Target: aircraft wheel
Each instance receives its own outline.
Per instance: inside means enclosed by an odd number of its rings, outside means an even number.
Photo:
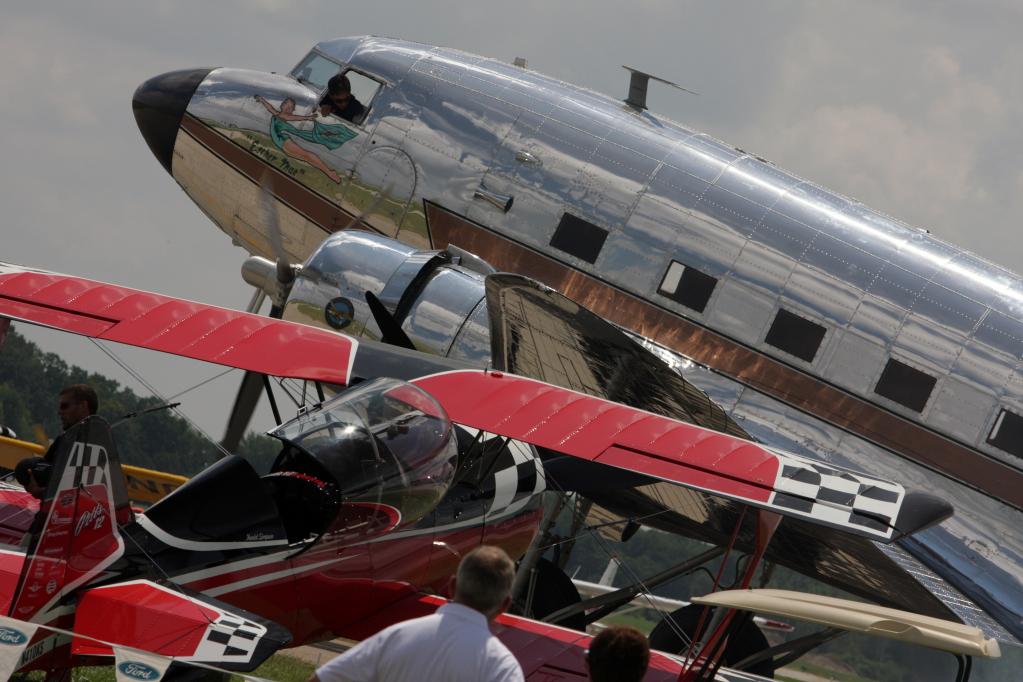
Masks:
[[[688,640],[693,636],[704,608],[703,606],[692,604],[681,608],[661,620],[650,633],[649,640],[651,648],[671,653],[683,653],[688,647]],[[725,667],[738,662],[769,647],[769,644],[764,634],[752,620],[747,620],[744,625],[730,635],[722,660]],[[774,680],[774,669],[772,660],[768,659],[757,664],[744,671]],[[680,629],[686,634],[686,640],[680,636],[676,629]],[[669,617],[674,621],[675,627],[667,622]]]
[[[531,618],[540,619],[563,608],[581,601],[579,593],[569,577],[554,563],[544,558],[540,558],[536,565],[537,575],[533,590],[533,597]],[[584,631],[586,626],[584,614],[580,613],[557,624],[563,627]]]

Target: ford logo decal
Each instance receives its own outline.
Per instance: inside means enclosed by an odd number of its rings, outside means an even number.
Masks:
[[[155,681],[159,679],[161,675],[158,670],[144,663],[133,661],[125,661],[117,666],[118,670],[123,674],[131,679]]]
[[[13,646],[21,645],[26,643],[28,638],[25,634],[18,630],[13,628],[5,627],[0,626],[0,644],[4,645]]]

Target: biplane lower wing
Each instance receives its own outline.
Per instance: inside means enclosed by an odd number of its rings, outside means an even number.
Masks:
[[[354,339],[311,327],[80,278],[0,263],[0,316],[90,337],[136,346],[269,375],[347,385],[357,344]]]
[[[138,580],[89,589],[83,593],[75,613],[73,653],[80,655],[113,655],[109,647],[97,644],[95,640],[134,648],[173,658],[177,661],[206,664],[230,670],[251,671],[276,651],[290,642],[290,635],[284,626],[203,595],[145,580]]]
[[[413,382],[437,398],[454,422],[593,462],[609,465],[711,493],[790,516],[797,516],[887,543],[945,519],[953,512],[949,505],[929,495],[909,494],[901,485],[824,464],[729,435],[528,378],[497,372],[461,370],[424,377]]]

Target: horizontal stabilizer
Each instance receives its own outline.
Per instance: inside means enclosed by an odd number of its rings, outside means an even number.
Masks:
[[[90,337],[126,344],[269,375],[346,385],[358,342],[349,337],[303,325],[84,279],[0,263],[0,316]]]
[[[144,580],[140,580],[91,589],[84,592],[75,614],[75,637],[72,653],[83,655],[110,655],[112,650],[89,640],[94,639],[147,651],[185,662],[201,663],[230,670],[247,671],[254,669],[277,650],[290,642],[291,638],[287,630],[276,623],[203,595]]]
[[[948,517],[952,512],[950,505],[921,493],[907,497],[904,486],[779,451],[726,434],[531,379],[497,372],[466,370],[433,375],[413,381],[439,400],[454,422],[575,457],[632,471],[769,510],[887,542]]]

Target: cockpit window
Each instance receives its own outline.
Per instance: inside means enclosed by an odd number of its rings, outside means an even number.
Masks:
[[[286,456],[279,457],[274,469],[281,472],[303,458],[316,461],[315,467],[303,467],[302,472],[323,471],[340,491],[344,502],[383,505],[396,511],[402,521],[411,522],[425,514],[438,502],[453,478],[457,447],[452,426],[444,411],[431,396],[414,385],[390,379],[377,379],[347,390],[327,402],[281,426],[269,434],[287,443]]]
[[[320,115],[331,115],[356,124],[361,124],[365,119],[381,86],[380,82],[355,70],[349,69],[327,80],[328,84],[320,100]]]
[[[347,70],[344,75],[348,78],[351,85],[352,94],[368,109],[380,87],[379,82],[354,70]]]
[[[328,80],[342,69],[339,64],[314,51],[309,53],[291,73],[298,81],[320,91],[326,89]]]

